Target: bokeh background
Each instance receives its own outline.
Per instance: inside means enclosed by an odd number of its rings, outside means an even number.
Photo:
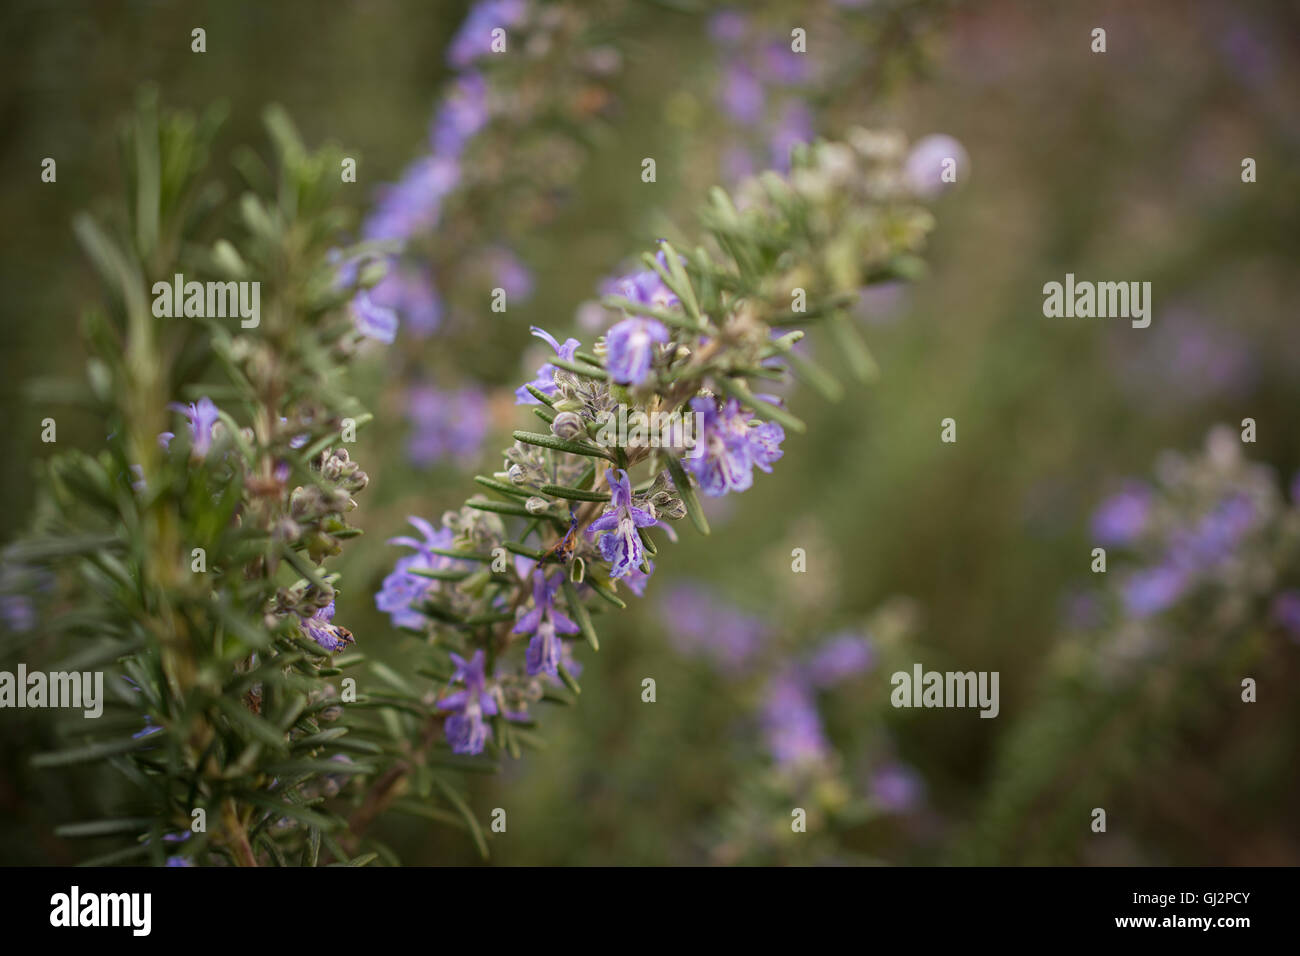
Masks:
[[[882,372],[833,404],[804,389],[788,393],[810,430],[787,438],[776,472],[713,510],[709,539],[685,529],[639,603],[606,623],[600,655],[585,654],[581,706],[546,714],[548,749],[471,783],[476,813],[507,808],[510,830],[490,840],[494,864],[856,863],[1300,863],[1298,644],[1280,628],[1253,643],[1252,671],[1228,665],[1210,685],[1183,680],[1177,639],[1162,659],[1133,662],[1132,721],[1094,748],[1089,724],[1036,733],[1062,692],[1059,650],[1079,624],[1079,593],[1092,585],[1093,511],[1129,477],[1150,475],[1167,448],[1195,454],[1214,424],[1256,419],[1259,440],[1243,450],[1287,485],[1300,466],[1297,254],[1300,250],[1300,11],[1290,2],[756,4],[749,29],[779,40],[807,20],[818,82],[781,84],[781,64],[742,59],[708,4],[628,3],[592,10],[586,27],[613,56],[586,129],[561,149],[497,136],[492,157],[519,180],[554,180],[535,211],[511,218],[512,192],[468,206],[459,219],[508,245],[529,287],[501,316],[471,294],[448,302],[436,330],[375,351],[357,386],[378,419],[353,452],[373,478],[355,519],[367,536],[346,554],[338,614],[370,657],[409,668],[414,648],[374,607],[373,595],[398,552],[384,543],[413,514],[434,518],[472,493],[471,475],[498,468],[509,430],[525,421],[512,395],[541,360],[529,324],[591,340],[580,311],[604,279],[660,234],[692,234],[692,212],[711,184],[735,177],[739,132],[780,134],[746,122],[739,56],[766,88],[774,128],[787,120],[833,137],[853,124],[954,137],[966,150],[958,185],[936,197],[929,274],[917,284],[865,295],[857,316]],[[455,74],[445,55],[470,6],[377,0],[330,3],[7,2],[0,14],[0,280],[4,287],[0,541],[21,534],[34,501],[41,418],[56,415],[60,445],[95,448],[102,426],[39,382],[83,374],[76,319],[97,289],[70,231],[71,216],[119,188],[116,123],[145,83],[171,108],[230,107],[213,170],[235,184],[227,157],[240,143],[262,144],[261,108],[282,103],[308,142],[337,141],[360,160],[354,201],[359,217],[424,149],[440,93]],[[50,733],[44,714],[0,714],[0,863],[76,862],[95,846],[54,838],[54,825],[94,814],[86,779],[27,767]],[[888,674],[917,660],[930,669],[1000,671],[1001,714],[890,708]],[[1153,283],[1153,324],[1043,318],[1041,286],[1065,276]],[[479,858],[463,831],[399,817],[375,831],[410,863],[475,863]],[[464,392],[466,407],[412,424],[412,387]],[[779,757],[790,744],[820,754],[818,771],[791,773]],[[835,673],[813,687],[785,680],[792,666],[819,661]],[[1242,675],[1267,676],[1258,704],[1242,705],[1236,687]],[[1143,689],[1160,684],[1163,721],[1148,721]],[[809,809],[810,834],[790,835],[790,807]],[[1108,808],[1108,834],[1089,832],[1088,808]],[[657,183],[640,183],[640,157],[658,157]],[[939,421],[957,419],[958,442],[939,442]],[[40,161],[57,158],[57,184],[40,182]],[[808,573],[790,572],[791,549],[807,551]],[[193,27],[207,29],[207,53],[190,52]],[[811,352],[835,366],[833,348],[813,336]],[[1108,51],[1091,53],[1090,32],[1105,27]],[[1256,159],[1258,182],[1241,182],[1242,158]],[[641,702],[642,678],[656,679],[658,701]],[[1181,617],[1189,644],[1199,623]]]

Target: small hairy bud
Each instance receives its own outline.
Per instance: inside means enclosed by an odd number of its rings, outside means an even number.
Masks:
[[[551,430],[557,437],[568,440],[573,440],[584,434],[586,430],[582,418],[574,412],[565,412],[559,413],[551,426]]]

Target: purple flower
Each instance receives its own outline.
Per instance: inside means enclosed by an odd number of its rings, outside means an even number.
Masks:
[[[880,767],[871,775],[869,787],[872,796],[881,807],[890,812],[899,813],[906,812],[914,808],[924,796],[925,789],[923,780],[911,767],[899,762],[890,762]]]
[[[546,341],[560,358],[567,361],[572,361],[574,353],[581,343],[577,339],[569,338],[561,345],[550,333],[533,325],[530,329],[532,334]],[[548,363],[539,368],[531,385],[548,396],[556,395],[558,388],[552,379],[557,367]],[[522,385],[516,392],[516,404],[542,404]]]
[[[669,338],[668,329],[657,320],[640,317],[630,317],[616,324],[606,334],[606,366],[614,383],[639,385],[649,376],[656,345],[666,343]]]
[[[397,267],[390,270],[380,282],[369,291],[371,301],[374,305],[393,310],[413,334],[422,338],[433,334],[441,324],[442,302],[438,292],[427,270],[405,267]]]
[[[805,677],[813,687],[826,688],[863,673],[870,669],[874,662],[875,655],[871,644],[867,638],[859,634],[848,633],[830,638],[809,660],[805,669]]]
[[[629,300],[658,308],[667,309],[678,305],[679,299],[664,282],[658,271],[652,268],[607,280],[602,287],[602,294],[620,296]],[[656,256],[657,262],[666,269],[667,265],[665,252],[661,249]],[[679,255],[679,260],[685,264],[685,258]]]
[[[211,448],[213,437],[213,429],[219,418],[218,407],[206,396],[187,406],[177,403],[172,403],[167,406],[171,410],[183,413],[187,417],[191,443],[191,455],[201,458],[206,457]],[[159,440],[163,447],[168,447],[173,434],[165,432],[159,435]]]
[[[341,290],[350,288],[356,284],[359,273],[359,261],[355,258],[345,259],[341,249],[333,248],[328,251],[326,256],[327,262],[334,266],[336,270],[334,284],[334,288]]]
[[[1115,361],[1121,372],[1123,385],[1144,400],[1180,406],[1219,397],[1241,399],[1249,395],[1258,383],[1260,368],[1254,345],[1239,331],[1209,320],[1193,309],[1185,306],[1174,306],[1162,311],[1141,348],[1120,350],[1115,344]]]
[[[468,143],[487,123],[489,118],[486,81],[480,74],[472,72],[459,77],[436,115],[430,139],[434,152],[441,156],[455,158],[459,157]]]
[[[512,633],[533,635],[526,653],[527,673],[531,675],[542,673],[557,676],[562,653],[562,643],[558,634],[577,634],[580,627],[555,606],[555,597],[561,586],[564,574],[564,570],[557,570],[548,579],[542,568],[533,571],[533,607],[526,612],[521,611]]]
[[[1215,567],[1231,556],[1242,538],[1253,526],[1257,518],[1257,511],[1251,499],[1243,494],[1232,494],[1223,499],[1188,532],[1180,531],[1171,536],[1169,560],[1178,567],[1189,570],[1205,570]]]
[[[394,310],[374,303],[368,292],[362,291],[355,296],[352,303],[355,327],[362,336],[374,339],[389,345],[395,340],[399,322],[397,314]]]
[[[701,416],[701,429],[696,441],[694,456],[683,460],[685,467],[692,471],[706,496],[721,496],[730,491],[745,491],[752,485],[752,470],[755,466],[770,474],[772,464],[784,454],[779,447],[785,436],[783,429],[777,423],[750,424],[751,415],[742,410],[738,401],[730,398],[720,411],[714,399],[698,397],[691,401],[691,409]]]
[[[454,157],[425,156],[411,164],[397,183],[382,188],[375,208],[363,226],[363,237],[367,239],[406,239],[421,232],[430,231],[439,221],[442,201],[460,182],[460,167]]]
[[[1150,515],[1152,494],[1148,486],[1138,482],[1129,482],[1122,490],[1108,498],[1096,509],[1092,518],[1092,535],[1099,544],[1106,546],[1122,546],[1134,543],[1146,527]]]
[[[1122,585],[1122,598],[1125,609],[1130,615],[1140,618],[1159,613],[1171,606],[1182,596],[1189,583],[1188,575],[1182,569],[1166,564],[1157,567],[1135,571]]]
[[[727,46],[732,46],[741,42],[744,38],[748,28],[748,17],[740,11],[731,9],[724,9],[715,13],[708,22],[708,32],[711,39],[716,43]]]
[[[765,99],[762,84],[750,69],[742,64],[734,63],[727,68],[720,92],[720,99],[723,109],[738,123],[745,125],[756,125],[762,118]]]
[[[766,75],[773,78],[777,83],[788,86],[802,83],[807,80],[809,71],[807,55],[795,52],[786,40],[769,43],[764,50],[764,62]]]
[[[649,512],[634,506],[629,478],[625,470],[607,469],[606,482],[610,489],[612,498],[610,507],[587,528],[587,535],[603,532],[598,542],[602,557],[611,563],[610,578],[618,578],[629,574],[641,565],[644,555],[642,543],[637,529],[654,525],[658,522]]]
[[[1278,594],[1274,599],[1271,610],[1272,617],[1286,629],[1293,640],[1300,642],[1300,590],[1294,589],[1289,589]]]
[[[335,610],[335,603],[332,599],[325,607],[317,609],[312,616],[300,618],[300,624],[305,633],[326,651],[335,652],[348,645],[354,643],[354,639],[349,631],[331,623]]]
[[[450,528],[435,528],[426,520],[412,516],[408,520],[422,534],[421,539],[405,536],[390,539],[388,543],[414,548],[416,553],[397,559],[394,571],[385,578],[376,597],[376,608],[390,615],[393,626],[422,630],[428,621],[418,608],[436,590],[441,582],[412,573],[414,569],[448,570],[467,566],[465,562],[437,554],[431,549],[451,547],[454,536]]]
[[[904,179],[916,194],[923,197],[933,197],[954,184],[943,180],[947,160],[952,159],[955,165],[954,175],[957,180],[963,180],[969,172],[969,158],[962,144],[953,137],[942,134],[934,134],[922,138],[914,145],[905,162],[903,171]]]
[[[751,664],[768,639],[770,630],[763,620],[747,614],[715,595],[692,585],[677,585],[660,606],[660,614],[671,641],[678,653],[704,656],[710,659],[718,669],[730,676],[740,675]]]
[[[483,392],[475,387],[452,391],[441,391],[429,385],[411,387],[407,397],[407,415],[412,424],[412,431],[408,441],[408,456],[415,465],[424,467],[446,458],[466,461],[477,457],[488,422],[487,400]]]
[[[531,296],[534,286],[534,278],[532,273],[524,263],[506,246],[496,246],[487,253],[497,285],[504,290],[508,298],[524,301]]]
[[[455,667],[451,682],[462,681],[464,689],[453,693],[438,702],[439,709],[452,712],[445,718],[444,729],[447,740],[453,752],[459,754],[480,754],[492,732],[483,719],[484,715],[493,716],[499,711],[496,699],[487,689],[485,672],[484,653],[480,648],[468,662],[454,652],[449,655]]]
[[[27,632],[33,629],[37,622],[37,617],[35,604],[29,596],[21,594],[2,594],[0,598],[0,620],[7,629],[15,633]]]
[[[310,439],[310,433],[303,433],[291,437],[288,443],[290,448],[297,449],[304,447]],[[288,464],[284,462],[277,463],[275,474],[280,481],[287,481],[289,475],[291,470]],[[279,423],[283,426],[288,425],[288,418],[284,416],[280,416]]]
[[[644,571],[638,566],[624,576],[623,583],[630,590],[639,597],[644,597],[646,587],[654,571],[654,563],[648,560],[645,564],[649,571]]]
[[[828,755],[829,746],[824,733],[823,725],[810,689],[792,672],[786,671],[775,676],[768,685],[761,715],[761,722],[768,749],[776,763],[784,768],[822,760]]]
[[[504,29],[515,26],[523,20],[528,10],[526,0],[481,0],[470,9],[465,20],[449,45],[447,59],[449,65],[459,70],[466,67],[491,53],[492,31],[498,28]]]

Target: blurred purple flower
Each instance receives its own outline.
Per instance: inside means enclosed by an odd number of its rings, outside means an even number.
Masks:
[[[707,28],[710,38],[716,43],[729,46],[737,44],[743,40],[748,29],[749,20],[746,14],[734,9],[724,9],[717,12],[710,17]]]
[[[36,614],[35,605],[31,598],[25,595],[13,594],[0,595],[0,620],[8,630],[17,633],[30,631],[35,625],[36,621]]]
[[[774,676],[767,686],[760,719],[767,746],[775,762],[782,767],[791,767],[824,759],[829,754],[829,747],[812,692],[792,671],[786,671]]]
[[[626,587],[639,597],[644,597],[646,587],[654,571],[654,563],[647,560],[646,565],[650,571],[642,571],[639,565],[623,577],[623,582]]]
[[[167,407],[171,410],[184,414],[187,418],[190,435],[192,456],[200,458],[205,457],[211,449],[214,425],[219,421],[219,410],[211,399],[205,396],[196,403],[191,403],[187,406],[179,403],[170,403]],[[174,433],[165,432],[160,434],[159,441],[166,449],[169,445]]]
[[[1253,500],[1243,494],[1233,494],[1225,497],[1189,531],[1181,529],[1172,534],[1170,539],[1169,562],[1180,568],[1189,571],[1202,571],[1215,567],[1231,556],[1244,535],[1254,526],[1258,516]]]
[[[694,585],[682,584],[674,587],[659,606],[660,614],[672,644],[678,652],[687,655],[708,657],[721,671],[731,676],[739,675],[751,664],[770,636],[767,624],[760,618],[746,614],[733,605]]]
[[[488,254],[497,285],[505,291],[508,298],[526,302],[534,290],[534,278],[532,272],[509,248],[502,246],[495,246]]]
[[[477,457],[488,423],[487,398],[481,390],[472,387],[451,391],[442,391],[431,385],[421,385],[410,388],[407,397],[407,416],[413,426],[408,441],[408,457],[417,466],[426,467],[447,458],[468,462]]]
[[[1122,490],[1104,500],[1094,513],[1092,519],[1092,534],[1096,542],[1104,546],[1125,546],[1135,542],[1147,526],[1151,509],[1152,493],[1148,485],[1138,482],[1128,482]]]
[[[830,637],[808,660],[804,673],[808,682],[815,688],[826,688],[866,672],[873,666],[875,657],[874,650],[869,640],[861,634],[847,633]]]
[[[1124,385],[1131,391],[1149,399],[1181,406],[1190,401],[1203,401],[1217,397],[1244,398],[1253,391],[1259,376],[1258,360],[1248,339],[1238,330],[1209,321],[1191,309],[1176,306],[1162,312],[1153,324],[1152,335],[1144,339],[1137,350],[1125,345],[1121,354],[1116,342],[1117,357]]]
[[[1289,589],[1278,594],[1274,599],[1271,610],[1272,617],[1287,630],[1293,640],[1300,642],[1300,590],[1294,589]]]
[[[442,200],[456,187],[460,179],[460,168],[454,157],[426,156],[417,160],[408,167],[398,182],[381,188],[375,208],[363,225],[363,237],[367,239],[406,239],[419,233],[432,230],[440,218]]]
[[[442,157],[459,158],[467,144],[489,121],[486,81],[479,73],[471,72],[457,78],[441,107],[436,114],[430,138],[434,153]]]
[[[491,53],[492,31],[498,28],[506,29],[518,25],[524,18],[528,10],[528,4],[523,0],[480,0],[469,11],[464,21],[449,45],[447,59],[449,66],[461,70]]]
[[[762,84],[754,74],[746,65],[733,62],[726,68],[719,93],[720,106],[736,122],[743,125],[756,125],[762,118],[765,102],[765,96]]]
[[[910,188],[918,195],[924,197],[934,197],[954,184],[943,180],[945,165],[951,158],[955,163],[955,174],[957,181],[964,181],[969,172],[969,158],[962,144],[953,137],[943,134],[933,134],[924,137],[915,143],[905,162],[903,175]]]
[[[807,54],[796,53],[787,40],[778,40],[767,45],[764,50],[763,61],[765,68],[765,74],[777,83],[788,86],[800,84],[808,79],[809,74]]]
[[[405,266],[396,266],[369,292],[370,298],[374,305],[392,310],[397,314],[411,333],[422,339],[436,332],[441,323],[442,309],[441,298],[427,270]]]
[[[397,313],[391,308],[379,305],[372,300],[368,292],[362,291],[353,298],[352,303],[354,321],[357,331],[364,337],[373,339],[389,345],[395,340],[399,324]]]
[[[1162,612],[1174,604],[1184,593],[1190,582],[1187,574],[1184,570],[1165,563],[1157,567],[1135,571],[1121,585],[1122,600],[1127,613],[1135,617],[1142,618]]]
[[[376,595],[376,606],[381,612],[388,613],[394,626],[422,630],[428,621],[418,609],[431,593],[437,591],[440,582],[411,573],[412,569],[449,570],[467,566],[466,562],[434,553],[433,548],[450,548],[454,537],[453,532],[445,527],[435,529],[427,520],[412,516],[408,520],[421,534],[420,538],[405,536],[389,539],[388,544],[412,547],[417,552],[398,559],[392,573],[385,577],[380,590]]]
[[[924,797],[925,789],[924,782],[918,773],[907,765],[900,762],[889,762],[876,769],[871,776],[869,786],[870,792],[875,801],[888,812],[903,813],[914,809]]]

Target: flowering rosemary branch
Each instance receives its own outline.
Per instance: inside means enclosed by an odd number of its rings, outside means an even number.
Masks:
[[[918,253],[933,220],[914,200],[903,173],[904,143],[899,136],[854,130],[846,141],[796,148],[788,175],[770,172],[744,182],[734,198],[715,188],[703,213],[706,242],[684,253],[665,240],[643,257],[644,269],[610,283],[604,305],[621,317],[590,350],[534,329],[557,353],[516,395],[546,427],[516,431],[502,471],[475,479],[484,491],[442,518],[441,528],[412,517],[419,535],[392,541],[412,549],[385,580],[376,603],[399,627],[431,637],[436,653],[426,673],[445,686],[425,696],[452,752],[473,757],[490,748],[515,755],[532,740],[530,705],[580,693],[571,643],[579,637],[598,649],[596,618],[625,605],[618,584],[640,595],[660,549],[652,530],[676,538],[671,523],[688,516],[701,533],[709,531],[697,495],[719,496],[751,487],[755,467],[767,472],[781,456],[786,430],[805,430],[781,399],[762,390],[791,374],[833,395],[834,378],[799,349],[804,332],[787,327],[817,320],[827,325],[854,373],[866,380],[875,364],[844,310],[865,284],[915,276],[921,268]]]

